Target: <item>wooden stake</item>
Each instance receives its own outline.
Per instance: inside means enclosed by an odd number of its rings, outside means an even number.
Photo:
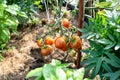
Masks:
[[[84,16],[84,0],[79,0],[79,12],[78,17],[79,15],[78,20],[78,28],[83,28],[84,24],[83,26]],[[80,64],[82,55],[80,51],[82,48],[82,44],[81,43],[81,48],[79,49],[78,50],[77,59],[76,64],[77,68],[80,68],[82,66]],[[78,36],[81,36],[83,34],[79,31],[77,31]],[[81,40],[82,42],[82,39]]]

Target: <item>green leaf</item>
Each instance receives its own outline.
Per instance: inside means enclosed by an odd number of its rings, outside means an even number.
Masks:
[[[112,70],[109,65],[105,62],[104,63],[103,61],[102,66],[107,72],[112,72]]]
[[[0,4],[0,16],[1,18],[4,14],[4,8],[2,4]]]
[[[65,70],[66,74],[68,80],[73,80],[73,71],[69,69],[67,69]]]
[[[45,80],[43,76],[37,76],[39,77],[35,78],[35,80]]]
[[[109,77],[113,74],[110,72],[108,73],[106,73],[101,76]]]
[[[110,7],[112,3],[113,2],[108,1],[110,2],[101,2],[97,4],[95,4],[95,7],[103,8]]]
[[[101,67],[102,61],[101,57],[100,59],[99,57],[96,64],[95,73],[96,76],[99,72]]]
[[[83,80],[84,75],[85,71],[84,68],[79,68],[81,69],[75,70],[73,75],[75,80]]]
[[[97,58],[88,58],[88,59],[81,62],[81,64],[85,64],[88,65],[94,63],[98,62],[97,61]]]
[[[66,80],[67,76],[66,78],[66,74],[61,68],[57,67],[56,70],[56,72],[57,80]]]
[[[83,38],[87,38],[88,36],[94,34],[91,32],[87,32],[89,33],[85,33],[80,37]]]
[[[115,50],[118,50],[120,48],[120,44],[119,43],[115,46]]]
[[[113,66],[113,67],[120,68],[120,65],[113,60],[105,58],[104,60],[107,62],[105,63],[107,63]]]
[[[57,80],[56,73],[55,74],[56,67],[50,64],[46,64],[43,68],[43,71],[42,72],[45,79],[46,80]]]
[[[8,28],[0,28],[0,41],[1,41],[5,43],[7,43],[10,38],[10,32]]]
[[[111,53],[104,53],[112,60],[113,60],[119,64],[120,64],[120,59],[116,56]]]
[[[52,62],[49,64],[55,65],[53,66],[61,65],[61,62],[59,60],[53,59],[52,58]]]
[[[110,44],[114,43],[107,39],[100,39],[96,41],[102,44]]]
[[[116,42],[113,36],[114,35],[112,35],[109,33],[107,33],[108,36],[110,40],[113,40],[111,41]]]
[[[111,48],[115,46],[116,43],[111,44],[108,45],[103,49],[107,49],[106,50]]]
[[[33,70],[32,70],[27,74],[26,78],[29,78],[34,76],[37,77],[37,76],[42,77],[42,68],[37,68]]]
[[[111,75],[110,80],[118,80],[118,79],[120,76],[120,70],[115,72]]]
[[[20,11],[19,10],[18,15],[25,18],[28,18],[27,14],[25,12]]]
[[[84,80],[93,80],[91,79],[85,78]]]
[[[14,15],[17,15],[17,11],[19,11],[19,9],[20,9],[18,5],[14,4],[12,5],[8,5],[6,9],[5,10],[10,13]]]

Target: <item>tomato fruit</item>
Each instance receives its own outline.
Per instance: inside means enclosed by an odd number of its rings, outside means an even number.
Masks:
[[[66,51],[68,47],[67,46],[66,41],[64,37],[59,37],[55,39],[55,47],[64,51]]]
[[[70,26],[70,22],[67,18],[63,18],[65,19],[62,19],[62,26],[66,27],[64,28],[69,28]]]
[[[81,44],[82,46],[81,41],[81,40],[79,36],[75,36],[75,35],[71,37],[70,41],[70,45],[72,48],[76,50],[77,49],[81,48]]]
[[[52,45],[54,43],[54,39],[50,37],[46,37],[45,42],[46,45]]]
[[[42,45],[42,39],[38,39],[36,42],[39,47],[43,46]]]
[[[51,54],[53,52],[54,48],[50,45],[45,45],[45,46],[41,48],[41,53],[43,56],[47,56]]]

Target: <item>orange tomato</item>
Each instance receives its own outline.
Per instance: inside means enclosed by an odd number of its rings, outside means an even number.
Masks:
[[[65,19],[62,19],[62,26],[66,27],[64,28],[69,28],[70,26],[70,22],[67,18],[63,18]]]
[[[64,37],[59,37],[55,39],[55,47],[64,51],[66,51],[68,48]]]
[[[54,48],[53,47],[49,45],[45,45],[45,46],[41,48],[41,54],[44,56],[48,56],[49,55],[53,52]]]
[[[54,43],[54,39],[50,37],[46,37],[45,42],[46,45],[52,45]]]
[[[37,42],[36,42],[39,47],[43,46],[42,45],[42,39],[38,39]]]
[[[74,49],[76,50],[77,49],[81,48],[81,44],[82,46],[81,41],[81,40],[79,36],[72,36],[70,42],[70,46]]]

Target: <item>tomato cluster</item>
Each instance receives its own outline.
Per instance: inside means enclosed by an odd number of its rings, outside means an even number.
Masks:
[[[47,56],[51,54],[54,50],[54,47],[62,51],[67,51],[67,50],[72,48],[72,49],[76,50],[80,48],[81,48],[81,40],[79,36],[77,36],[73,35],[73,37],[72,35],[70,39],[64,36],[60,36],[54,39],[50,37],[46,37],[44,41],[41,40],[43,39],[37,40],[37,44],[41,49],[41,53],[43,56]],[[67,41],[68,40],[70,41]]]

